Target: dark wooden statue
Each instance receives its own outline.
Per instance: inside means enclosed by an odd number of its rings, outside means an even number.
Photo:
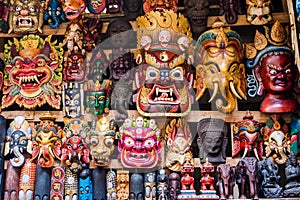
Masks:
[[[34,187],[34,200],[49,200],[50,196],[51,176],[51,168],[43,168],[39,165],[37,165],[35,182]]]
[[[167,177],[165,169],[161,168],[163,169],[159,169],[157,177],[157,200],[168,200],[168,192],[169,194],[168,187],[168,175]]]
[[[220,199],[224,200],[229,199],[233,199],[233,189],[235,185],[235,167],[234,167],[229,164],[222,164],[218,166],[216,171],[217,175],[216,174],[217,180],[217,181],[216,185],[220,195]]]
[[[3,194],[4,178],[5,177],[4,174],[5,173],[4,166],[4,154],[5,148],[4,150],[5,144],[5,135],[7,134],[3,134],[6,130],[6,120],[1,114],[0,117],[0,130],[2,134],[0,136],[0,168],[0,190],[1,194]]]
[[[126,17],[131,20],[135,20],[138,16],[140,16],[144,14],[143,9],[143,0],[124,0],[124,12]]]
[[[133,173],[130,178],[130,185],[129,183],[130,189],[129,187],[130,192],[129,196],[129,200],[144,200],[144,185],[143,176],[141,174]]]
[[[181,186],[180,175],[178,173],[174,172],[169,175],[169,190],[170,200],[176,200],[178,196],[180,193],[180,188],[181,190],[180,184]]]
[[[105,200],[106,198],[106,192],[103,191],[106,191],[106,185],[105,170],[99,167],[98,167],[94,169],[93,169],[92,173],[92,177],[93,189],[93,199],[96,200]]]
[[[281,186],[279,185],[280,177],[278,174],[278,164],[274,163],[272,159],[267,159],[258,162],[258,173],[260,190],[260,194],[265,198],[282,198],[283,196],[283,190]]]
[[[286,164],[285,170],[286,180],[287,183],[286,184],[284,187],[284,191],[283,193],[284,197],[298,197],[300,194],[300,166],[297,161],[297,156],[292,151],[288,157],[288,160]]]
[[[249,191],[249,197],[253,199],[259,199],[258,196],[258,186],[257,188],[258,182],[257,174],[258,168],[258,162],[256,158],[254,157],[243,157],[238,163],[236,167],[236,183],[238,184],[239,188],[239,198],[242,199],[246,199],[246,191]]]

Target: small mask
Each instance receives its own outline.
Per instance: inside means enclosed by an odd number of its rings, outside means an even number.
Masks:
[[[106,9],[107,7],[107,12],[111,14],[118,13],[122,11],[123,11],[123,0],[107,0]]]
[[[62,6],[64,12],[65,12],[67,20],[73,20],[78,19],[80,18],[82,13],[84,13],[84,12],[86,8],[86,1],[84,0],[62,0]]]
[[[93,81],[89,81],[88,83],[87,96],[86,102],[87,106],[87,112],[89,112],[95,115],[100,115],[104,113],[109,113],[110,100],[111,88],[111,83],[109,80],[105,80],[101,85],[98,80],[96,83],[93,83]]]
[[[270,5],[271,4],[271,0],[246,0],[247,8],[247,21],[254,25],[262,25],[266,24],[272,20]]]
[[[101,32],[103,25],[102,21],[100,19],[92,18],[84,18],[83,21],[83,43],[83,47],[87,52],[91,52],[102,40]]]
[[[11,10],[9,13],[9,24],[10,30],[9,28],[8,33],[12,33],[11,32],[24,34],[29,33],[38,33],[36,32],[42,33],[43,18],[44,12],[43,8],[44,6],[44,2],[41,2],[37,0],[11,0],[10,8]]]
[[[116,173],[112,170],[111,170],[107,172],[106,176],[106,180],[107,196],[107,200],[116,200],[117,198],[117,177]]]
[[[5,49],[6,75],[4,78],[4,83],[2,103],[2,109],[11,106],[15,101],[20,107],[23,106],[28,109],[33,109],[46,103],[47,103],[54,108],[59,109],[60,107],[61,97],[58,95],[61,94],[61,85],[62,79],[61,72],[62,68],[61,64],[62,60],[62,56],[63,49],[56,46],[56,41],[51,42],[51,35],[46,38],[45,40],[36,35],[28,35],[19,40],[15,39],[13,43],[6,44]]]
[[[118,170],[117,173],[117,198],[118,200],[125,199],[129,199],[129,171]]]
[[[164,9],[170,10],[174,10],[172,11],[177,12],[177,6],[178,0],[145,0],[143,5],[143,9],[146,14],[146,12],[155,11],[160,11]]]
[[[110,76],[109,79],[114,81],[118,81],[121,79],[125,81],[126,80],[132,80],[133,78],[134,72],[133,68],[135,67],[134,54],[130,52],[126,51],[120,54],[122,55],[119,58],[118,56],[120,52],[119,52],[115,54],[111,53],[110,57],[112,61],[109,67]]]
[[[157,165],[158,161],[162,160],[161,159],[160,154],[161,149],[160,130],[155,125],[155,121],[152,120],[151,124],[149,120],[142,117],[138,117],[135,119],[126,119],[122,126],[120,128],[119,140],[118,145],[119,152],[120,152],[118,157],[121,161],[122,165],[129,168],[152,168]]]
[[[219,16],[221,16],[225,14],[225,18],[227,23],[230,24],[234,24],[237,22],[238,18],[238,14],[242,14],[241,8],[241,4],[239,0],[219,0],[220,9],[219,10]]]
[[[95,119],[93,122],[92,129],[87,135],[86,142],[89,144],[89,148],[91,156],[91,161],[94,165],[99,166],[108,166],[110,159],[110,157],[114,150],[114,142],[116,125],[114,121],[115,120],[109,120],[105,117],[103,115],[96,123]]]
[[[86,65],[90,65],[90,72],[88,76],[88,80],[90,80],[94,82],[99,81],[99,83],[103,83],[103,79],[107,77],[108,73],[107,74],[109,63],[105,53],[101,50],[97,48],[97,50],[93,51],[92,54],[91,58],[87,57],[84,64]]]
[[[84,113],[84,94],[83,85],[78,83],[67,83],[65,84],[64,84],[62,96],[63,102],[64,113],[66,117],[71,118],[76,118],[82,116]]]
[[[146,173],[144,177],[145,193],[144,191],[145,195],[145,200],[151,200],[156,199],[156,176],[155,172],[148,172],[150,173]]]
[[[79,181],[79,200],[85,200],[92,199],[93,190],[92,185],[92,181],[89,175],[88,177],[84,178],[80,178]]]
[[[103,14],[106,10],[106,8],[107,0],[87,0],[87,8],[89,12],[95,14],[99,14],[103,12]]]
[[[111,43],[112,49],[119,49],[120,47],[125,48],[127,48],[130,43],[131,41],[132,43],[132,32],[127,30],[131,30],[132,28],[132,26],[129,21],[122,19],[114,19],[109,22],[107,29],[107,33]]]
[[[61,3],[59,0],[50,0],[47,4],[46,9],[44,13],[44,20],[48,22],[49,26],[54,29],[58,28],[62,22],[66,21],[66,16],[62,8]]]
[[[180,193],[181,187],[181,179],[179,174],[175,172],[171,172],[173,173],[170,173],[169,178],[169,188],[170,200],[177,200],[178,197]]]
[[[144,14],[143,11],[143,7],[142,9],[143,4],[143,0],[124,0],[124,11],[125,15],[127,18],[135,20],[136,18],[136,17],[140,16]]]

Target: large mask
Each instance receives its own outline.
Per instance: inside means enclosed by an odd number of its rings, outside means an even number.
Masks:
[[[181,168],[187,158],[192,158],[192,153],[190,150],[190,146],[192,142],[192,136],[188,125],[186,121],[184,121],[180,118],[175,118],[169,122],[166,128],[165,138],[168,151],[167,150],[166,159],[166,165],[170,170],[178,172],[181,171]]]
[[[47,4],[46,9],[44,13],[44,20],[48,22],[49,26],[54,29],[58,28],[62,22],[66,21],[66,16],[62,8],[61,3],[59,0],[50,0]]]
[[[63,87],[62,97],[63,101],[63,105],[64,115],[69,118],[76,118],[82,116],[84,113],[84,94],[83,85],[78,83],[65,83]]]
[[[264,141],[266,157],[273,157],[275,163],[280,164],[285,164],[288,159],[287,155],[290,151],[290,136],[288,131],[288,127],[286,123],[284,121],[279,115],[274,114],[270,116],[270,118],[266,123],[266,125],[264,129]]]
[[[36,35],[27,35],[20,39],[21,40],[14,39],[14,42],[10,42],[5,45],[5,55],[4,55],[6,64],[4,82],[2,105],[2,109],[10,106],[15,102],[21,107],[23,106],[28,109],[33,109],[46,103],[47,103],[54,108],[59,109],[60,107],[61,98],[59,94],[61,94],[61,87],[62,77],[61,72],[62,68],[61,64],[62,60],[62,49],[56,46],[56,41],[51,42],[51,35],[46,38],[45,40]]]
[[[144,0],[143,9],[145,13],[152,11],[160,11],[164,9],[170,10],[174,10],[172,11],[177,12],[177,6],[178,0]]]
[[[82,26],[83,24],[83,47],[87,52],[91,52],[102,40],[101,31],[103,26],[103,22],[99,19],[93,18],[84,18],[83,21]]]
[[[54,166],[54,163],[55,159],[60,159],[61,153],[61,138],[62,130],[58,126],[54,124],[56,117],[50,114],[49,110],[48,112],[47,112],[39,118],[41,120],[40,124],[36,126],[36,129],[34,135],[33,133],[32,142],[32,159],[36,159],[38,164],[39,165],[44,168],[50,168]]]
[[[242,121],[239,121],[234,124],[233,131],[234,135],[233,142],[234,142],[233,147],[233,152],[232,157],[234,157],[238,155],[241,151],[245,151],[244,152],[242,157],[248,156],[252,156],[254,155],[250,155],[254,153],[255,157],[259,160],[261,160],[264,158],[262,157],[263,151],[262,126],[258,121],[254,120],[253,121],[253,117],[250,112],[249,110],[248,113],[244,116]]]
[[[246,44],[246,56],[248,59],[246,63],[247,67],[253,69],[253,74],[255,73],[257,83],[256,87],[257,89],[256,94],[260,96],[265,95],[260,107],[260,112],[271,113],[277,113],[294,112],[299,109],[299,104],[294,96],[293,92],[299,92],[298,82],[299,72],[297,67],[294,63],[294,51],[288,46],[289,42],[288,32],[282,26],[279,21],[276,21],[270,31],[268,27],[265,27],[265,36],[258,31],[255,32],[254,45]]]
[[[118,13],[122,11],[123,9],[123,0],[107,0],[106,9],[107,7],[107,12],[111,14]]]
[[[89,0],[85,1],[87,2],[87,8],[90,13],[96,14],[100,14],[100,13],[105,11],[106,7],[107,0]]]
[[[126,119],[122,126],[120,128],[120,132],[118,146],[119,152],[119,158],[123,166],[130,168],[152,168],[156,166],[159,160],[161,161],[160,153],[162,148],[161,144],[160,135],[160,131],[157,126],[155,120],[151,119],[151,120],[141,118],[143,117],[138,117],[135,119]]]
[[[109,113],[110,98],[111,90],[111,83],[109,80],[105,80],[101,85],[98,80],[94,84],[92,80],[88,82],[87,95],[86,103],[87,105],[87,112],[89,112],[93,114],[94,115],[101,115],[104,113]]]
[[[32,130],[29,124],[25,119],[23,116],[19,116],[15,117],[14,121],[10,123],[9,129],[7,130],[7,134],[6,138],[7,138],[6,146],[5,151],[6,149],[5,155],[9,155],[10,159],[10,162],[13,167],[20,167],[25,163],[26,155],[28,158],[30,152],[31,155],[31,144],[30,140],[32,132]]]
[[[242,63],[243,55],[243,45],[239,34],[231,29],[224,27],[224,23],[218,21],[213,24],[212,29],[201,34],[196,44],[196,54],[198,53],[200,59],[197,61],[196,82],[196,86],[197,90],[196,95],[196,99],[199,100],[204,94],[207,88],[208,89],[213,91],[209,101],[212,102],[220,93],[221,97],[217,99],[215,103],[218,110],[224,113],[231,113],[235,108],[238,99],[246,99],[245,65]],[[226,104],[224,106],[224,99]]]
[[[84,12],[86,8],[86,1],[84,0],[62,0],[62,6],[64,12],[65,12],[67,20],[75,20],[80,18],[82,13],[84,13]]]
[[[199,148],[199,157],[201,162],[204,163],[207,157],[209,161],[213,163],[217,162],[218,163],[225,162],[226,160],[226,147],[228,142],[228,138],[227,133],[228,132],[226,123],[222,119],[210,118],[206,118],[199,121],[197,129],[198,135],[197,143]]]
[[[198,39],[199,36],[206,30],[207,26],[207,22],[209,11],[209,1],[205,0],[184,0],[184,4],[185,12],[190,24],[194,39]]]
[[[29,33],[35,33],[37,32],[42,33],[42,29],[41,28],[43,24],[43,12],[44,2],[41,2],[37,0],[11,0],[10,3],[9,22],[9,27],[8,33],[12,33],[11,32],[24,34]]]
[[[191,34],[189,25],[187,20],[183,15],[174,13],[172,10],[165,10],[161,11],[152,11],[143,16],[137,18],[137,22],[139,29],[137,34],[138,42],[138,50],[136,56],[136,63],[142,66],[136,72],[135,80],[138,92],[136,101],[137,109],[140,114],[146,116],[185,116],[190,112],[191,104],[190,90],[192,89],[193,75],[190,70],[190,61],[188,64],[187,50],[189,46]]]
[[[98,121],[94,120],[93,122],[92,129],[87,135],[86,141],[89,145],[89,147],[91,158],[91,164],[89,165],[102,166],[108,166],[110,161],[110,157],[114,150],[114,142],[116,125],[114,121],[115,120],[109,120],[105,117],[103,115]]]
[[[224,14],[225,14],[225,18],[227,23],[230,24],[234,24],[237,22],[238,18],[238,14],[242,14],[241,8],[241,4],[239,0],[219,0],[220,9],[219,10],[219,16],[221,16]]]
[[[272,20],[270,4],[271,4],[271,0],[246,0],[247,8],[247,21],[254,25],[262,25],[266,24]]]
[[[126,17],[132,20],[133,20],[137,19],[135,18],[144,14],[143,11],[143,0],[124,0],[124,12]]]
[[[89,130],[89,126],[87,122],[83,120],[77,119],[65,119],[64,134],[66,136],[63,140],[61,161],[66,164],[66,165],[73,173],[77,173],[77,174],[83,170],[87,170],[89,162],[90,162],[89,155],[89,151],[84,141]]]

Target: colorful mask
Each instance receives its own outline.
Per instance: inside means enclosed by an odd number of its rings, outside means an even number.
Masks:
[[[66,168],[65,171],[64,183],[65,185],[64,195],[64,199],[75,199],[73,200],[78,199],[78,184],[79,186],[78,179],[78,174],[72,172],[70,168]]]
[[[54,167],[52,170],[51,186],[50,195],[50,199],[63,200],[64,190],[64,183],[65,173],[63,168],[61,167]]]
[[[137,97],[137,109],[140,114],[144,116],[186,116],[190,111],[191,103],[190,90],[192,89],[193,75],[190,71],[190,67],[187,61],[186,51],[189,46],[191,33],[187,20],[183,15],[174,13],[172,10],[164,10],[162,11],[152,11],[143,16],[137,18],[137,22],[139,30],[137,33],[138,43],[138,49],[136,56],[136,62],[142,67],[136,73],[135,79],[138,92]]]
[[[62,8],[61,3],[59,0],[50,0],[47,4],[46,9],[44,13],[44,20],[47,21],[49,26],[54,29],[58,28],[62,22],[66,21],[66,16]]]
[[[266,157],[273,157],[275,163],[280,164],[285,164],[288,158],[287,155],[290,151],[290,138],[287,125],[284,121],[279,115],[274,114],[270,116],[270,119],[266,122],[266,126],[264,129],[264,140]]]
[[[219,0],[220,9],[219,10],[219,15],[222,16],[225,12],[225,18],[227,23],[230,24],[234,24],[237,22],[238,18],[238,14],[242,14],[241,8],[241,4],[239,0]]]
[[[125,16],[129,19],[135,20],[138,16],[140,16],[144,14],[143,11],[143,0],[124,0],[124,10]]]
[[[222,119],[212,118],[205,118],[199,121],[197,129],[198,135],[197,143],[199,148],[199,157],[201,162],[204,163],[207,157],[209,161],[213,163],[221,163],[226,161],[226,149],[228,141],[228,139],[227,132],[228,132],[226,123]]]
[[[109,120],[105,117],[103,116],[96,122],[94,119],[92,129],[87,135],[87,136],[86,140],[89,145],[89,148],[91,156],[91,165],[102,166],[108,166],[110,161],[110,157],[114,150],[114,146],[113,144],[114,142],[116,125],[114,121],[115,120]]]
[[[294,63],[294,51],[288,46],[289,42],[289,34],[277,20],[270,30],[265,26],[265,36],[258,31],[255,32],[254,45],[246,44],[246,57],[249,59],[245,62],[247,67],[253,69],[253,74],[255,74],[257,83],[256,88],[258,88],[256,92],[257,95],[262,96],[265,92],[264,98],[260,106],[260,111],[266,113],[279,113],[294,112],[299,109],[299,104],[295,98],[293,92],[299,92],[298,82],[299,72],[297,67]]]
[[[270,5],[271,4],[271,0],[246,0],[247,8],[247,21],[254,25],[262,25],[266,24],[272,20]]]
[[[9,154],[10,159],[10,163],[11,163],[13,167],[21,167],[25,162],[26,156],[28,156],[29,151],[31,155],[31,149],[27,149],[27,147],[31,147],[30,138],[31,138],[32,130],[29,124],[25,119],[23,116],[18,116],[16,117],[15,117],[14,121],[10,123],[10,127],[7,131],[7,144],[6,142],[7,148],[6,146],[5,150],[9,151],[5,153],[5,155]]]
[[[84,13],[84,12],[86,8],[86,1],[84,0],[62,0],[62,6],[64,12],[65,12],[67,20],[75,20],[80,18],[82,13]]]
[[[55,46],[57,41],[51,42],[51,35],[46,38],[45,40],[36,35],[25,35],[20,40],[14,39],[14,43],[10,42],[5,45],[5,55],[4,55],[6,64],[4,82],[2,105],[2,109],[11,106],[15,102],[21,107],[23,106],[28,109],[33,109],[46,103],[47,103],[54,108],[59,109],[60,107],[61,98],[59,94],[61,94],[61,87],[62,77],[61,72],[62,68],[61,64],[63,51],[61,47]]]
[[[111,170],[107,172],[106,176],[106,180],[107,196],[107,200],[116,200],[117,198],[117,177],[116,173],[112,170]]]
[[[181,171],[181,168],[185,161],[187,157],[192,157],[192,153],[190,150],[190,146],[192,142],[192,136],[188,125],[186,121],[184,121],[180,118],[175,118],[169,122],[166,128],[165,138],[168,151],[166,155],[166,165],[170,170],[178,172]]]
[[[21,170],[20,178],[19,183],[19,200],[24,200],[33,199],[34,197],[34,186],[35,184],[37,164],[34,163],[32,159],[28,158],[27,158]]]
[[[72,52],[71,54],[67,56],[66,61],[64,65],[63,72],[64,77],[63,80],[69,82],[82,82],[87,80],[87,77],[89,73],[89,69],[88,66],[83,64],[84,63],[85,55],[79,52]]]
[[[87,200],[92,199],[92,193],[93,195],[92,189],[93,191],[92,185],[92,181],[89,175],[88,177],[84,178],[80,178],[79,181],[79,200]]]
[[[107,71],[109,64],[109,62],[107,58],[105,52],[104,54],[103,50],[97,48],[97,50],[93,51],[91,57],[87,57],[86,62],[83,64],[90,65],[90,72],[88,76],[88,80],[92,80],[94,82],[99,81],[99,83],[103,83],[103,79],[108,75]]]
[[[107,12],[111,14],[118,13],[122,11],[123,5],[123,0],[107,0],[106,9],[107,7]]]
[[[90,13],[96,14],[100,14],[100,13],[105,11],[106,7],[107,0],[89,0],[85,1],[87,2],[87,8]]]
[[[103,25],[103,21],[102,23],[101,19],[91,18],[84,18],[83,21],[82,26],[83,24],[83,47],[87,52],[91,52],[102,40],[101,32]]]
[[[61,161],[66,164],[69,169],[74,173],[78,173],[88,168],[88,163],[90,162],[89,157],[89,151],[83,139],[86,138],[86,134],[87,134],[89,130],[89,126],[87,122],[79,119],[65,119],[65,123],[64,130],[66,137],[67,138],[63,138],[64,142],[62,146],[62,152]]]
[[[122,126],[120,128],[118,147],[120,153],[118,157],[121,161],[122,165],[129,168],[154,168],[161,159],[160,155],[161,149],[160,131],[157,126],[155,120],[151,119],[152,120],[144,119],[142,117],[138,117],[135,119],[126,119]]]
[[[39,125],[37,125],[35,132],[33,135],[32,140],[33,141],[32,146],[32,159],[37,159],[37,163],[42,167],[46,168],[50,168],[54,166],[54,159],[60,159],[61,153],[61,138],[62,130],[54,124],[56,117],[50,114],[49,110],[48,112],[46,112],[39,118],[41,121]]]
[[[291,115],[290,132],[291,130],[290,134],[291,138],[290,145],[291,151],[295,153],[297,155],[299,151],[299,147],[298,146],[299,142],[298,141],[300,130],[300,115],[299,117],[298,113],[294,113]]]
[[[233,129],[234,136],[233,143],[234,141],[233,148],[233,152],[232,157],[234,157],[238,155],[241,151],[245,151],[244,152],[242,157],[249,156],[247,157],[252,156],[251,153],[254,154],[258,161],[263,159],[262,155],[263,153],[262,125],[258,122],[259,121],[253,120],[253,116],[251,114],[249,110],[248,113],[244,116],[242,121],[239,121],[235,123]]]
[[[162,168],[158,170],[157,181],[157,199],[163,199],[168,200],[168,192],[169,194],[168,187],[168,176],[166,174],[166,170]]]
[[[300,22],[300,0],[296,0],[296,11],[297,15],[296,13],[297,19],[297,21]]]
[[[42,33],[43,18],[44,12],[43,10],[44,6],[44,2],[41,2],[37,0],[11,0],[10,3],[9,21],[9,25],[10,29],[9,28],[8,33],[13,33],[11,32],[24,34],[33,33],[38,33],[36,32]]]
[[[132,80],[133,78],[134,72],[133,68],[135,67],[134,54],[126,50],[121,51],[123,50],[117,49],[119,50],[115,50],[111,51],[113,52],[110,56],[111,64],[110,62],[109,69],[110,75],[109,79],[114,81],[118,81],[121,79],[125,81],[126,80]]]
[[[83,85],[78,83],[66,83],[63,88],[62,95],[64,112],[65,116],[69,118],[76,118],[82,116],[84,113],[84,94]]]
[[[217,99],[215,104],[218,110],[224,113],[229,113],[234,110],[238,99],[246,99],[245,65],[242,63],[243,55],[243,45],[239,34],[229,28],[224,27],[224,23],[218,21],[213,24],[212,29],[201,34],[196,44],[196,51],[200,58],[197,62],[196,85],[197,90],[196,95],[196,100],[199,100],[204,94],[207,88],[213,91],[209,102],[213,101],[216,97],[218,93],[226,100],[226,106],[222,99]]]
[[[170,10],[174,10],[172,11],[177,12],[177,8],[178,0],[145,0],[143,5],[143,9],[145,13],[152,11],[160,11],[164,9]]]
[[[93,81],[91,81],[88,82],[87,96],[86,103],[87,101],[87,111],[95,115],[101,115],[104,113],[109,113],[110,98],[111,88],[111,81],[107,80],[105,80],[101,85],[98,80],[94,85]]]
[[[73,53],[80,53],[85,56],[85,52],[83,50],[83,32],[82,21],[80,20],[74,20],[69,23],[66,29],[64,41],[59,45],[67,49],[67,50],[64,55],[64,61],[66,64],[67,57]],[[68,67],[68,66],[69,65],[65,66]]]
[[[193,35],[193,38],[196,39],[206,30],[207,25],[207,21],[209,13],[209,1],[205,0],[184,0],[184,3],[185,13],[189,21]]]
[[[150,173],[146,173],[144,177],[144,182],[145,190],[144,195],[145,193],[145,200],[155,200],[156,198],[156,176],[155,172],[148,172]]]
[[[129,171],[118,170],[117,173],[117,200],[129,199]]]

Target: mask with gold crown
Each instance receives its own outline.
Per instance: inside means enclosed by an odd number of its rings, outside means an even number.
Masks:
[[[33,0],[10,0],[9,25],[10,29],[9,27],[8,33],[14,32],[15,33],[38,33],[36,32],[42,33],[43,18],[44,13],[43,6],[44,8],[44,3],[43,1]]]
[[[251,69],[253,74],[255,74],[256,82],[254,86],[255,90],[252,96],[261,96],[265,94],[264,98],[260,106],[260,111],[266,113],[275,113],[294,112],[299,110],[299,105],[293,93],[297,93],[300,91],[298,85],[299,72],[297,67],[295,64],[294,51],[290,48],[289,33],[288,27],[284,28],[279,21],[276,21],[270,30],[268,26],[264,26],[265,31],[265,35],[256,30],[256,32],[253,45],[249,44],[246,44],[246,58],[247,56],[246,66]]]
[[[199,100],[204,94],[207,89],[211,90],[212,94],[208,102],[212,102],[214,99],[218,98],[215,102],[216,108],[223,113],[231,113],[235,108],[237,103],[237,99],[246,99],[245,65],[242,63],[243,55],[243,46],[240,35],[236,32],[227,27],[224,27],[224,23],[220,21],[216,21],[212,27],[213,29],[207,31],[200,35],[197,41],[195,50],[196,54],[196,86],[197,90],[196,95],[196,99]]]
[[[4,82],[2,104],[2,108],[7,108],[16,102],[20,107],[24,106],[25,108],[32,109],[47,103],[54,108],[58,109],[60,108],[61,98],[59,94],[61,94],[62,73],[61,75],[62,68],[62,64],[61,66],[63,50],[56,45],[56,41],[51,42],[51,35],[46,38],[45,40],[36,35],[27,35],[18,40],[14,38],[13,42],[9,41],[5,46],[4,59],[5,57],[5,65]]]
[[[87,95],[87,100],[86,98],[87,106],[87,112],[89,112],[95,115],[101,115],[104,113],[109,113],[109,108],[111,100],[110,98],[111,90],[112,90],[111,85],[111,81],[109,80],[105,80],[101,83],[98,81],[95,82],[91,81],[88,82]]]
[[[137,99],[137,109],[139,113],[145,116],[185,116],[190,112],[191,102],[190,90],[192,89],[193,75],[190,70],[191,59],[188,55],[188,50],[190,46],[191,38],[191,34],[189,24],[187,20],[183,15],[174,13],[172,10],[163,10],[161,11],[152,11],[147,13],[143,16],[137,18],[138,29],[137,33],[138,41],[138,50],[136,53],[136,62],[141,66],[136,73],[136,85],[138,90]]]

